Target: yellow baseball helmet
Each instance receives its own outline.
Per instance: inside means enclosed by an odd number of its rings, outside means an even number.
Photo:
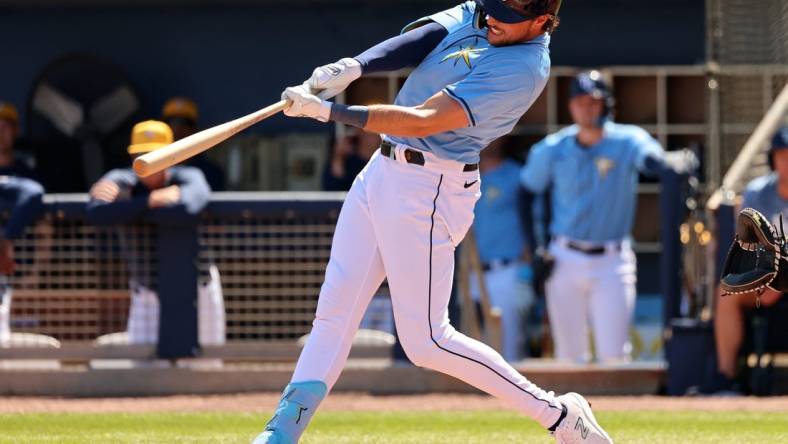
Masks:
[[[135,125],[132,131],[131,139],[131,143],[128,148],[128,154],[139,154],[149,152],[173,143],[173,134],[171,128],[164,122],[152,120],[148,120]]]
[[[16,107],[10,103],[6,102],[0,101],[0,119],[4,119],[9,121],[16,126],[18,123],[18,113]]]
[[[176,97],[168,100],[164,105],[162,111],[162,118],[166,120],[174,118],[181,118],[189,120],[196,123],[198,119],[198,108],[194,101],[187,98],[180,97]]]

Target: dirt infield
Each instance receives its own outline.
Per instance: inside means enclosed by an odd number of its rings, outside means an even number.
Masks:
[[[56,412],[79,413],[133,413],[156,412],[272,412],[278,400],[278,393],[212,396],[186,396],[135,398],[70,399],[9,397],[0,398],[0,413],[45,413]],[[438,411],[499,410],[506,409],[505,405],[494,398],[478,395],[446,395],[442,394],[415,396],[373,396],[361,393],[355,394],[341,393],[330,396],[321,409],[337,411]],[[594,408],[603,411],[739,411],[788,412],[788,397],[762,398],[738,397],[671,398],[647,396],[643,397],[600,397],[590,398]]]

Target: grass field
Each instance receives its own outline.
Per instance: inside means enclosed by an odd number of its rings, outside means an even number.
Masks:
[[[0,443],[248,443],[261,429],[264,417],[259,414],[237,413],[121,413],[95,414],[65,413],[33,413],[29,414],[0,414]],[[535,424],[514,413],[502,411],[402,412],[350,412],[328,411],[318,414],[301,443],[361,444],[396,443],[431,444],[484,443],[547,443],[554,442]],[[788,443],[788,413],[772,412],[695,412],[638,411],[634,412],[600,412],[597,416],[618,443],[676,444],[681,443]]]

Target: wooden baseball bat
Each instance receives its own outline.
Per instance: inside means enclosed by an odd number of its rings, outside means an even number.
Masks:
[[[161,148],[142,155],[134,160],[133,169],[141,177],[149,176],[183,161],[211,148],[247,128],[285,109],[287,101],[283,100],[245,116],[236,119],[201,131]]]

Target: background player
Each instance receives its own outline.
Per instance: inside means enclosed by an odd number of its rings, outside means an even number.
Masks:
[[[43,205],[42,201],[44,189],[33,169],[19,159],[14,148],[15,142],[19,132],[19,121],[17,109],[10,103],[0,101],[0,200],[5,210],[10,212],[8,219],[0,235],[0,273],[7,275],[12,275],[15,269],[14,250],[14,241],[23,235],[25,228],[33,223],[43,213]]]
[[[543,193],[550,187],[552,219],[549,228],[551,240],[548,250],[555,262],[552,274],[545,284],[548,312],[558,359],[586,362],[590,359],[588,332],[589,316],[593,329],[597,358],[602,361],[628,359],[630,350],[628,336],[634,308],[636,292],[636,265],[630,239],[636,201],[639,172],[659,175],[675,168],[666,162],[662,146],[644,130],[636,126],[617,124],[611,120],[614,103],[611,90],[597,70],[579,74],[571,84],[569,106],[574,124],[548,137],[533,147],[521,176],[523,186],[532,193]],[[685,158],[679,157],[674,166],[682,170],[689,167]]]
[[[198,128],[199,109],[197,105],[193,100],[183,97],[175,97],[166,101],[162,109],[162,121],[168,124],[172,131],[175,142],[176,141],[189,136],[197,132]],[[226,182],[224,170],[216,165],[213,161],[208,158],[207,153],[202,153],[189,159],[186,165],[198,168],[204,175],[212,191],[224,191]]]
[[[528,266],[523,263],[526,249],[521,220],[517,210],[517,202],[519,187],[520,165],[505,156],[504,147],[505,138],[500,138],[492,143],[481,152],[480,166],[481,186],[481,197],[474,210],[475,215],[473,230],[478,246],[478,251],[482,266],[485,284],[493,306],[501,310],[502,349],[501,354],[509,363],[523,358],[525,331],[525,314],[534,299],[530,284],[523,282],[522,275],[529,271]],[[476,274],[471,274],[471,289],[474,300],[479,300],[478,280]]]
[[[750,293],[726,295],[718,299],[715,308],[714,327],[717,355],[718,377],[706,391],[711,392],[732,391],[736,389],[735,381],[737,356],[744,337],[744,310],[755,308],[756,298]],[[769,174],[752,180],[746,187],[741,208],[754,208],[768,218],[770,222],[779,227],[781,214],[784,220],[788,217],[788,127],[782,127],[773,137],[769,154],[769,164],[773,171]],[[759,296],[761,306],[771,306],[781,299],[783,294],[768,288]]]
[[[504,400],[554,433],[559,442],[612,442],[598,426],[585,399],[575,393],[558,397],[537,387],[509,366],[494,350],[455,331],[449,323],[447,308],[453,278],[455,249],[471,225],[480,188],[478,168],[479,151],[495,139],[509,132],[542,91],[549,75],[549,39],[558,21],[559,1],[523,1],[479,0],[416,21],[401,35],[375,46],[357,57],[319,68],[304,85],[287,89],[282,96],[291,102],[285,114],[343,123],[386,135],[379,151],[357,177],[343,205],[334,236],[332,250],[311,333],[276,412],[255,443],[296,443],[323,398],[335,383],[346,360],[352,340],[373,293],[387,276],[391,293],[397,331],[408,357],[417,365],[448,373]],[[364,73],[393,70],[418,64],[392,105],[348,106],[329,103],[311,93],[319,93],[325,98],[336,94]]]
[[[129,327],[130,342],[135,343],[157,341],[157,356],[164,358],[194,357],[199,353],[197,300],[198,258],[199,248],[197,227],[200,213],[208,203],[211,191],[201,171],[195,167],[177,166],[144,178],[138,177],[131,168],[111,170],[92,186],[86,212],[87,222],[99,225],[122,225],[142,221],[154,225],[153,256],[156,267],[141,266],[131,253],[129,259],[133,299],[139,301],[140,312],[135,312],[135,318]],[[132,158],[165,146],[173,142],[173,132],[166,123],[158,121],[145,121],[134,126],[128,151]],[[131,242],[138,242],[139,237],[127,234],[122,239]],[[137,316],[143,320],[140,330],[135,328]],[[141,252],[146,250],[139,246],[128,251]]]

